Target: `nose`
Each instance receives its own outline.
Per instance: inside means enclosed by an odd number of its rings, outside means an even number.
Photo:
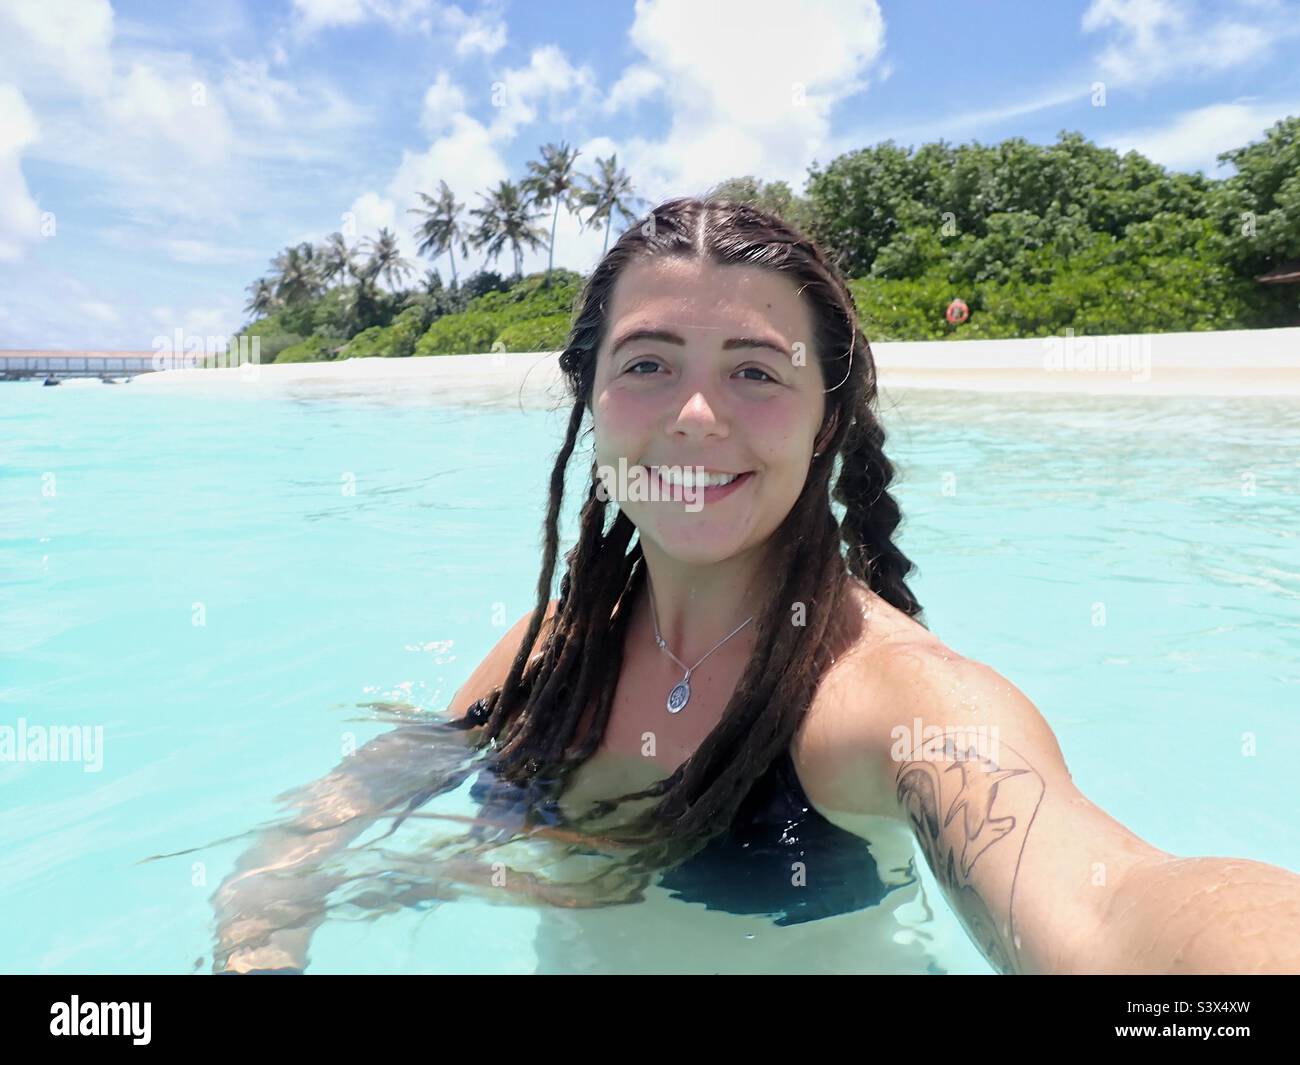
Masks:
[[[669,427],[670,432],[684,435],[693,439],[704,439],[710,437],[725,438],[729,433],[725,411],[716,394],[710,399],[708,386],[698,383],[686,382],[687,397],[677,411],[676,417],[671,420]]]

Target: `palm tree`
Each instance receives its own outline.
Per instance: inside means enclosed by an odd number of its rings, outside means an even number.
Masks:
[[[453,247],[459,242],[463,256],[468,256],[467,235],[459,223],[459,216],[464,204],[456,204],[452,190],[441,179],[437,200],[422,192],[417,193],[430,209],[412,208],[407,212],[423,215],[425,219],[418,227],[415,234],[420,242],[417,249],[419,254],[428,254],[434,259],[445,250],[450,254],[453,288],[458,284]]]
[[[320,263],[320,277],[327,283],[337,277],[343,277],[351,272],[355,250],[348,247],[345,239],[339,231],[330,235],[316,255]]]
[[[612,220],[616,212],[627,222],[635,221],[634,205],[649,204],[647,200],[632,193],[632,181],[625,172],[618,169],[615,153],[607,159],[597,158],[598,175],[594,178],[587,175],[579,175],[588,184],[577,193],[580,207],[590,207],[591,212],[584,225],[605,219],[605,236],[602,255],[607,251]]]
[[[355,284],[345,287],[343,308],[349,323],[349,330],[352,335],[380,322],[381,296],[376,281],[379,272],[375,265],[374,256],[364,262],[352,261],[348,268]]]
[[[563,142],[558,146],[549,143],[541,148],[542,162],[528,161],[530,175],[521,182],[521,191],[530,196],[534,205],[544,208],[554,202],[554,209],[549,250],[546,284],[549,286],[553,263],[555,234],[561,202],[571,211],[575,206],[573,165],[579,153]]]
[[[488,261],[495,261],[508,243],[512,247],[516,275],[522,274],[522,255],[524,246],[534,249],[545,246],[545,231],[532,224],[540,216],[532,211],[530,203],[522,196],[520,187],[504,179],[497,188],[484,195],[485,205],[470,212],[480,220],[478,229],[470,236],[475,248],[485,248]]]
[[[381,228],[377,239],[368,240],[370,255],[365,270],[371,277],[384,279],[388,281],[390,288],[395,288],[414,271],[412,265],[401,257],[396,235],[386,228]]]
[[[246,291],[250,293],[250,298],[245,307],[245,312],[250,315],[250,320],[256,320],[267,316],[279,305],[272,282],[263,277],[247,287]]]
[[[286,306],[295,306],[312,298],[318,294],[321,284],[318,269],[319,263],[310,242],[286,248],[272,260],[275,296]]]
[[[437,272],[437,270],[425,270],[424,277],[420,282],[420,286],[425,295],[431,295],[442,292],[442,274]]]

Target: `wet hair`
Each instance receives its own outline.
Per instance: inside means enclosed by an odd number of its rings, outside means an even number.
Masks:
[[[599,804],[569,825],[592,825],[632,799],[649,801],[637,816],[598,831],[604,843],[633,847],[633,865],[643,869],[679,862],[729,826],[751,787],[790,743],[829,663],[835,626],[855,576],[894,607],[920,622],[921,608],[906,582],[913,565],[893,541],[902,516],[889,488],[895,472],[884,452],[885,434],[875,413],[877,389],[874,361],[846,282],[817,245],[776,215],[737,201],[689,197],[665,201],[622,234],[592,273],[581,294],[560,364],[571,400],[566,435],[551,471],[537,603],[505,682],[472,707],[463,727],[482,726],[476,745],[493,749],[494,773],[501,784],[525,785],[555,799],[569,774],[598,748],[610,716],[630,610],[624,609],[644,579],[644,562],[633,522],[599,488],[594,457],[576,545],[566,554],[557,610],[547,619],[557,560],[558,530],[568,468],[585,418],[591,413],[598,352],[605,337],[615,283],[631,264],[667,257],[776,271],[792,280],[809,310],[814,333],[807,348],[819,367],[826,404],[817,450],[800,496],[770,540],[770,572],[779,575],[756,619],[754,652],[717,726],[675,772],[648,788]],[[579,722],[595,700],[592,725],[578,742]],[[533,652],[544,625],[549,626],[539,655]],[[837,521],[831,499],[844,508]]]

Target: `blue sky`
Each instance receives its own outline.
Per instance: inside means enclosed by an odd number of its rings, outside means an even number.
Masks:
[[[480,206],[479,192],[503,179],[519,180],[542,143],[564,140],[580,149],[579,169],[613,152],[647,201],[703,190],[723,178],[747,173],[802,189],[810,165],[889,137],[901,143],[995,141],[1014,135],[1045,144],[1066,128],[1124,150],[1134,147],[1169,167],[1215,173],[1215,154],[1257,138],[1277,119],[1300,111],[1300,0],[947,0],[543,0],[450,4],[427,0],[116,0],[0,0],[0,348],[151,349],[157,335],[230,333],[244,321],[245,288],[285,244],[322,239],[350,217],[360,239],[387,225],[398,230],[413,260],[410,207],[444,178],[467,208]],[[556,264],[587,272],[600,252],[602,236],[561,215]],[[525,271],[546,266],[541,251],[525,257]]]

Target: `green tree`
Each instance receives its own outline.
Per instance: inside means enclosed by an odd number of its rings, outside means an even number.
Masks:
[[[410,263],[401,257],[396,235],[386,228],[381,228],[377,238],[372,238],[366,242],[369,255],[364,271],[373,278],[386,280],[391,288],[395,288],[415,270]]]
[[[558,146],[549,143],[541,148],[542,161],[528,161],[529,176],[521,182],[521,191],[530,198],[533,205],[543,208],[554,205],[551,233],[548,243],[548,259],[547,284],[553,267],[555,237],[559,210],[562,204],[570,212],[582,204],[579,191],[575,186],[574,164],[579,153],[563,142]]]
[[[901,148],[891,140],[839,157],[823,171],[812,168],[806,192],[812,204],[811,236],[825,246],[848,276],[855,277],[869,273],[879,250],[888,244],[900,230],[906,207],[918,203],[913,186],[915,169],[908,149]]]
[[[336,278],[346,278],[351,270],[355,253],[353,249],[349,248],[342,233],[336,232],[331,234],[317,254],[320,264],[320,277],[327,284]]]
[[[709,198],[730,200],[749,204],[774,214],[801,230],[807,231],[810,213],[807,203],[792,192],[787,183],[780,181],[766,183],[750,175],[742,177],[727,179],[714,186],[707,194]]]
[[[517,185],[503,179],[494,190],[482,195],[485,205],[470,212],[480,221],[471,239],[475,247],[485,250],[487,260],[494,262],[508,244],[513,253],[516,278],[522,276],[522,257],[524,248],[536,249],[545,246],[545,231],[533,224],[539,216]]]
[[[463,258],[468,255],[468,235],[460,223],[460,214],[464,204],[457,203],[451,189],[444,181],[440,180],[438,196],[434,198],[422,192],[418,193],[428,209],[410,208],[407,213],[415,213],[424,217],[415,234],[419,243],[417,253],[435,258],[445,251],[449,254],[453,287],[457,286],[457,274],[455,260],[455,246],[460,245]]]
[[[276,298],[289,307],[303,304],[318,295],[323,286],[319,271],[319,261],[311,244],[305,242],[295,246],[288,247],[272,260],[272,279]]]
[[[250,293],[250,298],[244,309],[254,320],[265,317],[279,306],[273,283],[267,279],[263,278],[256,281],[245,290]]]
[[[1226,238],[1226,253],[1235,266],[1244,273],[1255,276],[1289,261],[1300,259],[1300,116],[1292,116],[1278,122],[1266,132],[1263,140],[1220,154],[1219,161],[1234,165],[1236,172],[1222,184],[1214,201],[1214,211],[1220,230]]]
[[[586,227],[604,221],[605,234],[602,249],[602,256],[607,252],[613,218],[616,213],[626,222],[635,221],[635,207],[649,202],[633,193],[631,180],[625,172],[618,168],[616,154],[612,154],[608,159],[596,158],[597,172],[595,176],[579,175],[580,186],[577,191],[578,209],[588,208],[590,212],[585,220],[580,219]]]

